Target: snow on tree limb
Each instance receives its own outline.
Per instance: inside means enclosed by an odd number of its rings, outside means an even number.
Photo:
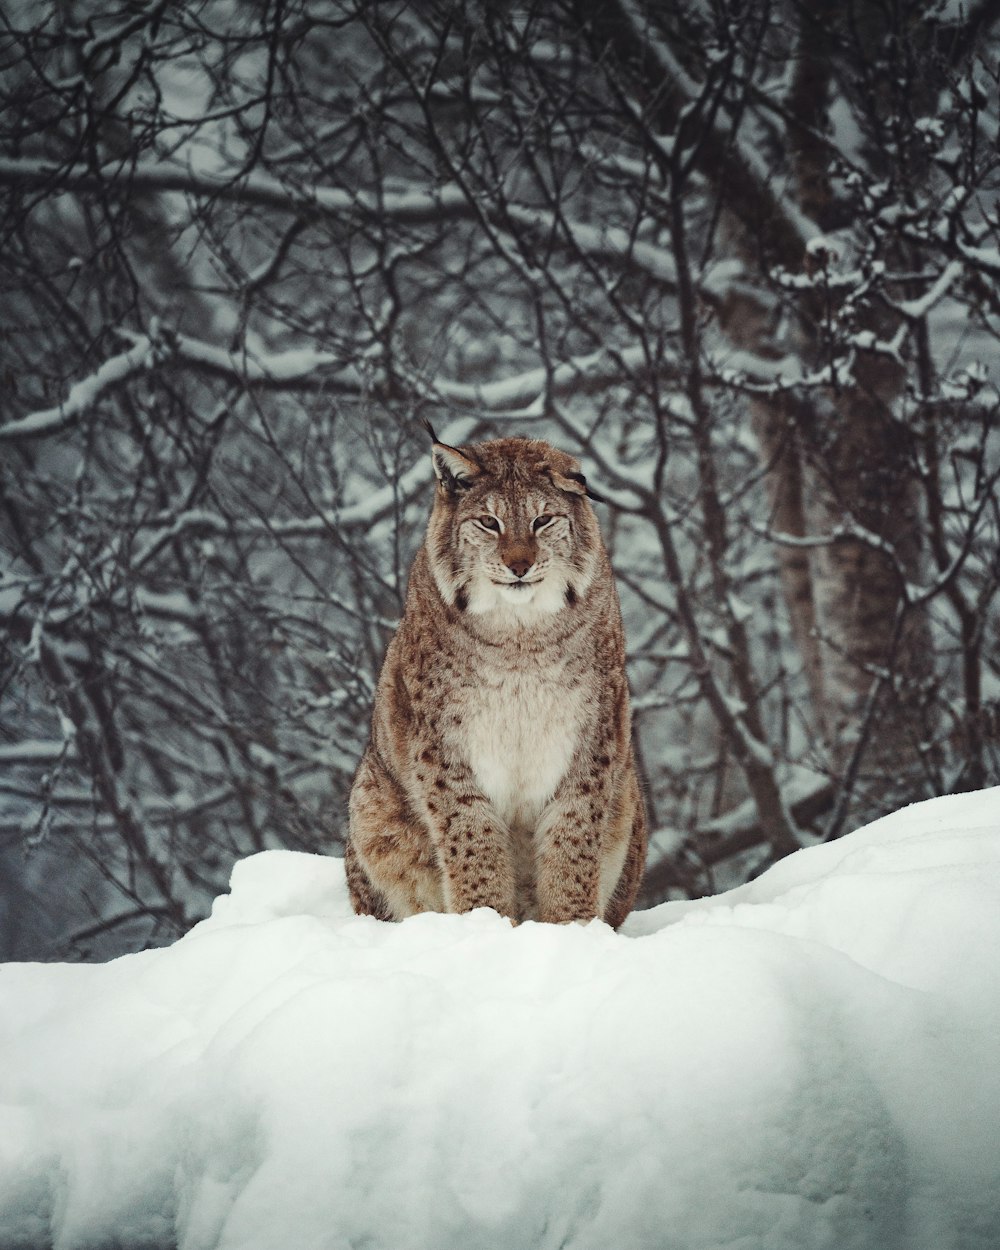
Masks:
[[[64,401],[56,407],[38,411],[0,427],[0,441],[47,437],[64,430],[89,409],[107,392],[120,386],[134,375],[163,361],[176,360],[222,375],[246,386],[294,387],[322,382],[327,388],[354,394],[360,391],[361,381],[353,367],[346,366],[339,355],[310,348],[299,348],[277,353],[255,353],[222,349],[185,335],[173,334],[161,338],[129,333],[134,345],[125,352],[110,358],[93,374],[73,385]],[[330,370],[339,371],[341,376],[331,376]]]
[[[599,228],[586,223],[568,220],[560,216],[560,222],[574,247],[590,257],[607,257],[624,266],[630,265],[654,279],[671,287],[676,283],[676,269],[668,250],[632,238],[629,231],[619,227],[607,226]],[[531,234],[537,232],[540,224],[538,209],[509,205],[506,210],[506,216]]]
[[[935,305],[947,294],[954,282],[962,276],[964,268],[960,262],[953,261],[946,265],[940,274],[924,294],[918,298],[902,301],[895,305],[908,319],[916,320],[926,316]]]
[[[165,537],[190,532],[224,535],[234,533],[257,535],[269,534],[280,541],[305,538],[323,538],[333,531],[366,530],[390,514],[432,477],[429,459],[423,456],[396,481],[371,491],[363,498],[309,516],[278,519],[244,519],[233,521],[203,509],[193,509],[152,519],[141,527],[154,529],[154,538],[140,550],[137,563],[145,561],[145,551],[159,546]],[[460,443],[470,435],[475,425],[467,419],[452,425],[449,436]]]
[[[253,352],[246,348],[236,351],[219,348],[186,335],[169,335],[168,343],[171,355],[187,363],[230,377],[235,381],[246,384],[280,387],[314,384],[322,376],[323,385],[350,393],[359,393],[362,381],[353,366],[346,365],[341,355],[317,350],[311,347],[296,348],[274,353]]]
[[[68,427],[106,392],[118,387],[150,364],[153,357],[153,344],[149,338],[140,338],[129,350],[107,360],[95,373],[73,385],[64,401],[55,407],[39,411],[0,426],[0,441],[51,436]]]
[[[466,200],[460,189],[448,186],[428,191],[384,192],[378,195],[329,187],[294,187],[268,175],[256,173],[238,178],[222,178],[169,162],[137,162],[128,166],[106,166],[97,172],[87,166],[26,159],[0,159],[0,185],[65,190],[115,192],[124,195],[171,191],[294,212],[387,218],[414,224],[437,221],[466,213]]]
[[[644,347],[637,345],[615,353],[602,349],[586,356],[576,357],[549,367],[538,367],[510,377],[480,384],[470,384],[439,378],[433,381],[430,388],[444,400],[482,408],[496,414],[507,412],[523,420],[544,415],[546,397],[551,394],[564,394],[582,390],[590,392],[625,380],[644,370],[647,363]]]
[[[21,765],[51,765],[64,756],[67,750],[66,740],[41,740],[31,739],[18,742],[0,744],[0,765],[8,766]]]
[[[361,394],[363,382],[360,374],[337,354],[306,347],[271,353],[227,350],[185,335],[169,333],[160,338],[128,333],[134,344],[128,351],[106,361],[95,374],[73,385],[64,403],[0,426],[0,440],[51,436],[68,427],[106,391],[123,383],[139,371],[165,361],[179,361],[232,379],[237,384],[281,389],[321,384],[340,393]],[[428,385],[415,383],[417,389],[428,390],[448,402],[485,409],[496,415],[506,412],[523,420],[543,416],[546,396],[583,390],[589,392],[627,380],[649,367],[643,346],[637,345],[618,352],[600,351],[545,367],[538,367],[513,376],[475,385],[439,378]],[[667,372],[673,373],[677,365],[671,359]]]
[[[0,185],[53,189],[111,192],[127,196],[141,191],[174,192],[297,213],[305,217],[327,215],[423,225],[476,216],[477,210],[465,189],[455,184],[375,194],[329,186],[292,187],[266,174],[255,173],[237,179],[222,178],[166,162],[139,162],[126,168],[107,167],[95,173],[91,168],[29,159],[0,159]],[[657,281],[672,284],[676,276],[668,253],[657,246],[630,238],[629,231],[609,226],[600,229],[589,224],[561,219],[560,223],[571,244],[587,255],[608,257],[638,269]],[[549,216],[538,209],[510,203],[501,214],[489,213],[532,234],[549,227]]]

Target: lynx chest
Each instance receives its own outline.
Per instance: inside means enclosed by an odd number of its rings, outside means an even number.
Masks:
[[[585,705],[584,683],[561,666],[555,672],[495,670],[484,672],[465,691],[460,740],[455,743],[473,770],[476,783],[511,829],[530,831],[559,786],[582,742]]]

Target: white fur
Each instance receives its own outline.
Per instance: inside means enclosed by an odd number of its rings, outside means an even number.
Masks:
[[[472,614],[496,613],[502,618],[508,618],[511,623],[527,623],[536,616],[553,614],[564,607],[566,584],[564,578],[555,574],[550,574],[529,585],[516,588],[509,585],[499,585],[485,573],[477,573],[469,585],[468,611]]]
[[[487,675],[477,695],[475,709],[463,726],[465,751],[478,785],[509,829],[532,831],[566,773],[575,752],[580,726],[583,699],[556,680],[547,680],[538,674],[527,675],[510,672],[491,679]]]

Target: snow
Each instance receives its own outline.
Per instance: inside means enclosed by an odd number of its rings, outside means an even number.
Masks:
[[[312,380],[318,372],[331,369],[340,371],[350,389],[356,389],[359,384],[356,372],[336,353],[320,351],[310,347],[301,347],[273,353],[263,352],[256,354],[246,351],[228,351],[182,334],[174,334],[170,341],[170,349],[184,360],[235,375],[249,382],[293,383]]]
[[[948,292],[953,284],[961,278],[963,271],[962,265],[957,261],[950,261],[922,297],[913,300],[901,301],[897,306],[906,317],[918,320],[928,314],[931,310]]]
[[[639,372],[649,364],[645,346],[640,344],[611,353],[603,348],[584,356],[572,357],[555,365],[551,370],[542,366],[493,382],[477,384],[464,383],[441,377],[434,379],[433,388],[444,400],[485,408],[491,412],[507,410],[523,420],[543,417],[547,395],[563,393],[571,394],[582,386],[592,385],[599,379],[610,383],[620,380],[632,372]]]
[[[131,189],[186,192],[195,195],[208,195],[238,202],[262,204],[284,210],[314,207],[336,216],[360,213],[367,216],[390,217],[401,223],[431,221],[469,212],[467,195],[459,186],[421,187],[402,192],[387,192],[377,195],[327,186],[299,188],[264,174],[252,174],[236,181],[214,168],[201,149],[197,154],[197,169],[176,161],[136,161],[124,171],[114,162],[96,171],[85,165],[68,166],[51,161],[26,158],[0,158],[0,184],[47,185],[58,179],[63,185],[112,187],[125,181]]]
[[[514,926],[491,912],[420,916],[395,926],[351,915],[339,859],[269,850],[240,862],[211,916],[172,946],[93,966],[7,964],[0,972],[0,1246],[73,1250],[109,1246],[441,1250],[660,1248],[986,1250],[1000,1244],[1000,788],[916,804],[839,841],[798,852],[752,883],[713,899],[668,904],[632,917],[619,935],[604,926]]]
[[[66,428],[80,415],[92,407],[104,392],[123,383],[136,373],[149,366],[152,361],[152,345],[149,339],[141,339],[127,351],[107,360],[90,376],[74,384],[70,389],[65,400],[56,407],[32,413],[19,419],[0,425],[0,441],[18,438],[32,438],[52,435]]]
[[[168,341],[161,342],[150,336],[121,331],[134,342],[130,349],[105,361],[93,374],[75,383],[59,405],[0,425],[0,441],[49,436],[59,433],[95,404],[104,393],[122,384],[136,373],[157,363],[158,353],[171,355],[190,363],[238,377],[243,382],[285,385],[317,381],[322,373],[324,385],[354,393],[360,385],[356,370],[335,354],[306,347],[293,348],[282,352],[254,354],[247,351],[229,351],[181,334],[171,335]]]

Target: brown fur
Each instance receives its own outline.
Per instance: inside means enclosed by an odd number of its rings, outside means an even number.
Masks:
[[[429,910],[459,912],[486,905],[515,920],[584,921],[598,917],[617,927],[631,909],[642,873],[646,846],[645,816],[632,753],[623,631],[610,565],[576,460],[540,441],[508,438],[461,449],[433,443],[438,486],[427,534],[412,568],[403,619],[388,648],[375,699],[371,737],[352,786],[346,868],[354,910],[390,920]]]

